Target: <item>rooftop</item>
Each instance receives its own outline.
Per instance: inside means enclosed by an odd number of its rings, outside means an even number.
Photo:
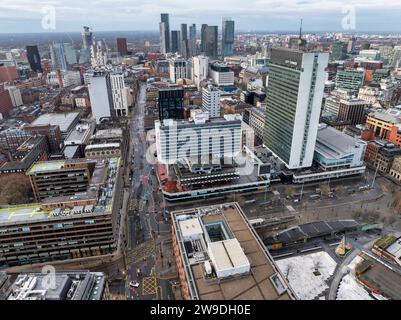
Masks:
[[[79,116],[79,112],[71,112],[67,113],[49,113],[42,115],[35,120],[33,121],[31,125],[59,125],[60,129],[62,132],[66,132],[70,130],[70,127]]]
[[[66,162],[66,160],[57,160],[53,161],[42,161],[38,162],[31,167],[27,173],[29,174],[41,172],[53,171],[61,169],[65,164]]]
[[[105,139],[118,138],[122,137],[123,133],[121,128],[114,128],[112,129],[105,129],[97,130],[91,139]]]
[[[315,150],[323,155],[328,158],[335,159],[339,159],[353,153],[356,145],[359,144],[367,144],[361,140],[352,137],[330,126],[324,124],[320,124],[318,130]]]
[[[56,272],[53,286],[49,288],[45,279],[46,274],[40,273],[28,273],[20,274],[12,285],[11,293],[7,300],[100,300],[102,299],[106,283],[104,274],[100,272],[80,271],[72,272]]]
[[[190,286],[192,298],[204,300],[219,299],[229,300],[234,299],[254,299],[258,300],[287,299],[294,299],[292,291],[280,273],[269,253],[265,249],[258,235],[250,225],[246,217],[237,203],[226,203],[226,204],[204,207],[172,212],[173,223],[183,260],[186,274]],[[185,227],[180,221],[187,221],[193,231],[188,234]]]
[[[107,160],[102,159],[98,159],[87,191],[70,196],[50,197],[42,200],[42,203],[46,204],[68,202],[80,199],[97,199],[97,203],[91,211],[95,214],[111,213],[115,190],[115,181],[118,171],[120,158],[111,158]],[[17,206],[12,206],[0,209],[0,224],[14,224],[54,218],[55,216],[51,213],[41,210],[40,204],[34,203],[36,204]],[[47,161],[50,162],[60,162],[64,163],[64,161]],[[64,216],[68,216],[72,213],[70,212]],[[71,160],[67,160],[73,162],[75,159]]]
[[[401,115],[401,113],[395,114],[388,111],[384,112],[378,111],[372,113],[371,114],[370,112],[369,117],[373,117],[379,120],[395,124],[401,123],[400,117]]]
[[[30,220],[35,220],[46,219],[49,217],[48,213],[41,210],[39,204],[32,204],[34,205],[17,206],[5,208],[0,208],[0,224],[3,223],[16,222]]]

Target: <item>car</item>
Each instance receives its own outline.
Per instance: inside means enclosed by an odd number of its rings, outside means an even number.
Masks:
[[[132,281],[129,283],[130,287],[137,288],[141,285],[140,284],[138,281]]]

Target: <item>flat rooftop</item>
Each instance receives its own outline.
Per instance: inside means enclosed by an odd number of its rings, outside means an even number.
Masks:
[[[102,298],[106,283],[105,276],[102,272],[78,271],[72,271],[70,272],[55,272],[54,285],[52,288],[48,288],[44,280],[45,274],[41,273],[24,273],[20,274],[12,285],[11,293],[7,300],[101,300]]]
[[[121,138],[123,134],[123,133],[121,128],[114,128],[112,129],[105,129],[97,130],[93,136],[92,135],[91,139],[102,139]]]
[[[390,269],[380,262],[364,254],[360,254],[366,262],[370,264],[369,268],[361,274],[357,276],[363,283],[368,285],[371,289],[380,291],[390,298],[394,300],[401,300],[401,275],[398,273]]]
[[[79,112],[71,112],[67,113],[49,113],[42,115],[32,122],[31,125],[57,125],[59,126],[61,131],[65,132],[69,131],[71,126],[76,120],[79,116]]]
[[[214,300],[218,299],[225,300],[245,299],[256,300],[283,300],[294,299],[294,296],[273,260],[237,203],[227,203],[225,204],[171,212],[175,229],[183,227],[179,223],[180,219],[197,218],[202,227],[196,225],[183,236],[179,230],[176,234],[180,245],[181,253],[185,260],[186,278],[193,281],[193,298],[204,300]],[[229,259],[225,256],[220,258],[224,260],[219,262],[227,265],[232,265],[239,268],[248,262],[250,266],[249,272],[240,272],[236,275],[222,278],[205,276],[205,261],[214,260],[207,252],[199,252],[191,258],[191,243],[186,236],[190,233],[199,234],[202,230],[202,237],[199,243],[204,243],[212,252],[214,246],[218,246],[216,253],[220,252],[222,247],[220,244],[224,242],[226,248],[225,252]],[[238,241],[239,247],[230,241]],[[224,231],[218,232],[219,228],[228,229]],[[213,265],[216,271],[218,266]]]
[[[317,134],[316,147],[316,151],[324,155],[325,157],[333,159],[340,159],[344,157],[353,153],[357,144],[367,144],[361,140],[352,137],[332,127],[325,124],[320,124]]]
[[[35,163],[27,172],[28,174],[42,172],[53,171],[61,169],[65,164],[67,162],[64,160],[56,160],[54,161],[43,161]]]
[[[4,208],[0,209],[0,223],[7,223],[23,221],[47,219],[50,215],[46,212],[42,211],[39,204],[33,204],[35,205],[19,206]]]

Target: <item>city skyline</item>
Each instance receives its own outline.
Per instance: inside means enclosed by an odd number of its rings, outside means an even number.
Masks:
[[[238,0],[234,1],[223,0],[218,3],[208,0],[200,2],[176,0],[167,0],[158,2],[138,0],[134,2],[125,0],[113,1],[105,0],[80,3],[76,1],[42,1],[22,0],[14,1],[4,0],[0,5],[0,33],[49,32],[69,32],[80,31],[81,25],[88,25],[98,31],[117,31],[126,30],[138,31],[143,30],[156,31],[160,19],[159,12],[170,13],[170,29],[179,29],[180,23],[197,24],[206,23],[211,25],[216,24],[221,25],[221,16],[229,16],[236,21],[236,30],[247,31],[277,30],[282,31],[294,31],[298,29],[300,18],[304,19],[304,30],[315,31],[329,31],[362,32],[372,31],[381,32],[394,32],[401,31],[401,25],[397,24],[398,20],[398,14],[401,4],[391,1],[377,2],[369,0],[363,2],[358,0],[348,1],[326,1],[324,7],[316,0],[300,1],[288,1],[284,4],[273,0],[254,0],[244,3]],[[55,27],[45,30],[42,26],[42,18],[55,8]],[[351,11],[355,9],[355,28],[347,29],[343,27],[343,20]],[[117,5],[120,10],[115,10]]]

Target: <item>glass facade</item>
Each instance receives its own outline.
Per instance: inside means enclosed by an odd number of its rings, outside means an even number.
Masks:
[[[284,161],[288,163],[290,159],[291,147],[293,136],[293,129],[297,105],[298,92],[300,75],[300,71],[274,64],[270,64],[269,81],[267,90],[266,121],[264,131],[264,144]]]

